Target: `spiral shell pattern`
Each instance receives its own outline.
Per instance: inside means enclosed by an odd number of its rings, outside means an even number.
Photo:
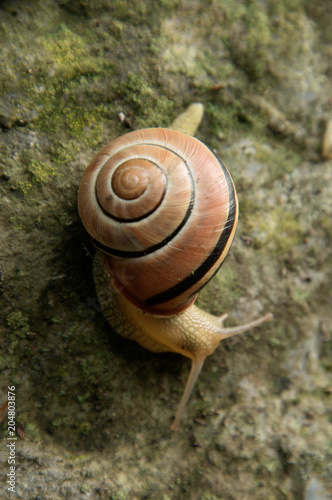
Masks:
[[[209,280],[219,268],[227,254],[234,236],[238,217],[238,205],[234,185],[226,167],[208,147],[198,140],[184,133],[168,129],[156,128],[131,132],[111,142],[100,151],[84,173],[79,191],[78,209],[84,226],[96,245],[103,253],[106,267],[115,285],[131,302],[144,311],[158,315],[168,315],[182,311],[192,303],[197,293]]]

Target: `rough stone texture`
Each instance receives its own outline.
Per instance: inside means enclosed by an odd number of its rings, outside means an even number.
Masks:
[[[326,1],[274,0],[244,2],[183,0],[34,1],[3,1],[0,6],[0,112],[1,266],[0,405],[6,402],[7,387],[15,384],[17,409],[16,474],[16,498],[29,499],[93,498],[132,499],[294,499],[321,500],[331,498],[332,412],[331,310],[332,162],[321,158],[321,146],[326,124],[331,119],[332,73],[332,4]],[[85,166],[105,143],[131,128],[165,125],[193,101],[203,101],[206,111],[198,137],[218,151],[233,175],[240,201],[240,225],[231,254],[220,273],[201,294],[196,303],[214,313],[230,312],[229,322],[234,324],[271,309],[276,320],[247,335],[225,341],[207,361],[188,406],[181,432],[168,431],[190,366],[176,355],[154,355],[114,335],[100,312],[93,288],[90,251],[81,229],[76,208],[77,189]],[[3,443],[1,450],[1,498],[13,498],[7,491],[7,414],[0,411]]]

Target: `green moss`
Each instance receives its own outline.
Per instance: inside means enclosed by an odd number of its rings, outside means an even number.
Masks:
[[[59,428],[62,427],[63,423],[63,421],[61,417],[59,417],[55,418],[52,422],[52,426],[55,428]]]
[[[225,140],[229,139],[232,135],[234,130],[238,124],[238,109],[236,105],[227,105],[229,106],[207,103],[206,108],[206,116],[210,126],[213,132],[211,137],[215,136],[219,141],[221,138]]]
[[[35,158],[24,158],[24,162],[27,161],[27,167],[19,175],[13,177],[12,182],[12,186],[20,197],[24,200],[27,195],[30,195],[33,188],[46,182],[51,181],[51,178],[59,178],[61,174],[52,166],[46,161],[40,160],[38,151],[33,151]],[[18,229],[22,228],[20,216],[16,215],[9,218],[12,224]],[[36,205],[37,207],[38,201],[33,197],[29,197],[29,207]],[[31,157],[32,155],[26,155]]]
[[[60,163],[71,160],[82,142],[90,147],[94,147],[100,140],[104,119],[107,111],[103,105],[91,103],[87,100],[83,106],[80,100],[83,93],[88,92],[96,76],[112,69],[112,65],[106,63],[104,58],[89,50],[89,44],[93,42],[91,35],[79,34],[75,33],[63,24],[57,31],[37,40],[44,55],[39,65],[35,65],[31,78],[27,80],[27,92],[24,107],[38,109],[38,117],[35,123],[36,129],[53,135],[55,141],[64,146],[67,141],[61,141],[61,136],[66,134],[72,142],[69,147],[73,150],[73,154],[61,155],[57,158]],[[36,174],[34,164],[31,172]]]
[[[84,402],[89,400],[91,396],[90,393],[87,393],[83,394],[79,395],[78,394],[77,399],[81,404],[84,403]]]
[[[226,19],[227,26],[231,26],[231,29],[223,30],[222,38],[231,55],[234,64],[246,72],[249,78],[257,82],[269,74],[272,61],[274,55],[284,51],[286,56],[290,57],[298,48],[299,40],[292,44],[289,41],[295,25],[302,26],[303,5],[301,1],[293,0],[271,1],[263,5],[257,0],[246,2],[239,1],[230,3],[226,0],[222,0],[219,5]]]
[[[112,493],[111,496],[111,500],[128,500],[128,499],[132,493],[126,488],[125,488],[120,491]]]
[[[32,176],[34,181],[38,183],[42,183],[48,176],[54,176],[55,174],[55,169],[49,165],[45,162],[40,162],[37,160],[31,160],[28,166],[28,171]]]
[[[94,43],[91,33],[75,33],[63,24],[56,31],[36,41],[44,52],[43,63],[37,60],[32,73],[26,79],[25,86],[26,94],[20,105],[28,114],[31,109],[38,110],[34,124],[36,129],[45,133],[53,138],[52,153],[55,164],[64,165],[73,162],[79,155],[83,145],[94,150],[101,142],[110,112],[109,102],[116,96],[117,103],[112,106],[111,113],[114,116],[128,107],[135,117],[135,127],[139,128],[160,125],[169,122],[173,107],[173,101],[165,96],[160,96],[151,85],[151,78],[147,79],[140,73],[131,73],[124,79],[119,80],[114,63],[108,63],[102,52],[99,54],[91,50],[90,45]],[[38,183],[43,182],[46,176],[53,174],[46,161],[31,160],[27,168],[33,179],[21,181],[19,188],[25,194],[29,192],[34,181]],[[102,83],[100,101],[95,93],[96,77]]]
[[[9,337],[9,342],[8,353],[12,354],[16,351],[17,347],[21,345],[26,339],[26,335],[30,329],[29,318],[20,311],[13,311],[8,315],[7,320],[7,324],[10,330]],[[24,355],[28,356],[29,353],[27,349]],[[13,368],[16,363],[13,359]]]
[[[222,500],[222,497],[217,496],[209,492],[203,492],[200,498],[202,499],[200,500]]]
[[[25,195],[27,195],[30,191],[33,186],[32,182],[29,180],[21,180],[16,183],[16,185],[17,189]],[[16,228],[19,229],[22,227],[21,224],[22,221],[20,216],[14,216],[9,219]]]
[[[247,4],[246,8],[241,17],[241,24],[243,24],[243,31],[239,26],[236,34],[228,38],[228,45],[234,61],[240,68],[244,69],[250,78],[256,80],[262,77],[267,70],[268,66],[268,48],[271,44],[271,26],[269,18],[262,8],[259,2],[254,1]]]
[[[79,141],[75,140],[68,140],[64,143],[60,143],[57,148],[54,154],[54,159],[58,164],[63,165],[69,164],[74,161],[77,157],[80,151],[81,147]]]
[[[173,108],[174,102],[166,97],[158,95],[155,90],[142,75],[136,74],[129,74],[126,80],[117,85],[115,91],[126,103],[135,114],[135,128],[143,128],[159,126],[169,123]],[[122,108],[118,108],[119,112]]]
[[[9,327],[15,335],[21,338],[25,338],[26,334],[30,329],[30,326],[28,317],[21,312],[19,311],[14,311],[9,314],[7,319],[7,323]]]
[[[79,427],[79,430],[80,434],[84,435],[88,435],[91,431],[92,427],[90,423],[91,422],[82,422]]]
[[[47,54],[47,61],[51,68],[58,78],[62,76],[66,80],[70,80],[77,77],[78,74],[84,74],[95,71],[97,67],[94,60],[92,59],[87,60],[84,53],[85,48],[85,43],[81,36],[70,30],[65,24],[61,24],[56,33],[50,34],[47,38],[42,38],[42,46]]]

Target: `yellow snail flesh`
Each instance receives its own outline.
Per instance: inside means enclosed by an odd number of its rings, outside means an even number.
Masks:
[[[322,150],[322,155],[323,159],[332,159],[332,119],[331,119],[327,121],[325,132],[323,137]]]
[[[218,317],[201,310],[193,304],[198,292],[216,273],[227,255],[235,234],[238,215],[238,203],[234,185],[226,166],[207,146],[190,135],[175,130],[159,128],[138,130],[117,138],[102,149],[87,168],[81,182],[78,199],[79,213],[84,226],[98,249],[94,274],[97,294],[105,317],[119,335],[135,341],[152,352],[176,352],[191,359],[190,374],[171,429],[178,429],[188,399],[206,358],[214,352],[221,340],[246,331],[271,319],[272,315],[268,314],[244,325],[232,328],[223,328],[223,322],[227,315]],[[175,123],[175,128],[183,130],[183,124],[193,135],[202,116],[202,105],[194,104]]]

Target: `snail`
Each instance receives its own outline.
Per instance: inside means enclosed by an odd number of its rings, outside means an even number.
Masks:
[[[272,315],[268,314],[244,325],[231,328],[222,327],[227,314],[218,317],[204,311],[193,305],[197,294],[219,269],[229,250],[235,234],[238,216],[238,203],[234,184],[224,163],[204,144],[193,136],[202,116],[202,105],[195,103],[167,129],[159,128],[132,131],[112,141],[99,152],[84,172],[79,190],[78,203],[80,218],[98,251],[94,268],[94,276],[98,298],[105,317],[119,335],[135,341],[152,352],[176,352],[191,359],[191,368],[187,383],[171,429],[178,429],[188,399],[206,358],[214,352],[221,340],[246,331],[271,319]]]

